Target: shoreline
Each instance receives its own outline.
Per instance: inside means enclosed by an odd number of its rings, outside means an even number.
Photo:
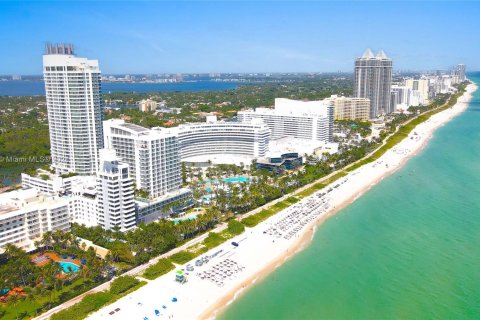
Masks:
[[[198,319],[214,319],[219,314],[227,309],[230,304],[231,304],[242,295],[246,293],[254,284],[264,279],[282,264],[293,256],[302,251],[312,243],[316,229],[319,227],[328,219],[334,216],[342,210],[347,207],[366,193],[385,178],[401,168],[412,158],[419,154],[425,148],[432,137],[435,130],[441,127],[457,116],[464,112],[467,109],[472,98],[472,94],[479,88],[476,84],[471,84],[467,87],[467,91],[460,97],[455,106],[438,113],[439,114],[443,113],[455,108],[459,104],[464,104],[464,107],[459,110],[446,119],[440,125],[430,128],[429,133],[418,147],[406,156],[402,158],[398,166],[387,171],[380,177],[376,179],[365,188],[358,193],[354,194],[330,211],[312,222],[305,231],[302,238],[292,244],[288,249],[293,249],[293,253],[280,257],[271,263],[270,268],[257,272],[244,282],[249,286],[237,286],[228,296],[224,296],[208,309],[201,314]],[[472,90],[471,92],[468,87]]]
[[[160,310],[160,318],[179,319],[189,319],[193,318],[206,319],[214,318],[221,313],[233,302],[255,284],[262,280],[294,255],[306,248],[311,243],[317,227],[359,198],[379,182],[399,169],[410,159],[426,147],[435,130],[466,110],[472,98],[472,94],[478,87],[474,84],[470,84],[454,106],[433,115],[426,121],[420,124],[405,138],[375,161],[364,165],[319,191],[314,193],[288,208],[281,211],[253,228],[249,228],[242,234],[209,251],[205,255],[221,251],[208,265],[196,267],[184,285],[174,282],[175,270],[152,281],[145,286],[112,304],[101,309],[88,317],[90,319],[101,319],[105,317],[113,319],[128,319],[134,317],[152,317],[154,311]],[[201,279],[200,274],[217,268],[226,258],[242,266],[242,270],[222,280],[221,284]],[[288,228],[285,232],[270,234],[271,230],[280,229],[295,211],[308,212],[286,223]],[[178,302],[170,303],[172,297],[178,297]],[[229,241],[236,241],[240,246],[232,246]],[[290,239],[287,233],[288,230],[293,234]],[[109,314],[118,307],[119,311]]]

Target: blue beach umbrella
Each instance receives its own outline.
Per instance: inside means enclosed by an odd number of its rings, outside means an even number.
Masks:
[[[155,309],[155,315],[158,316],[159,316],[160,312],[159,310]]]
[[[172,302],[177,302],[177,298],[175,296],[173,299],[172,297]]]

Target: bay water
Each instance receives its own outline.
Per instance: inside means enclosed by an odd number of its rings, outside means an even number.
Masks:
[[[114,82],[102,82],[102,93],[121,92],[138,93],[161,92],[173,92],[177,91],[182,92],[207,91],[218,91],[235,89],[240,85],[245,84],[246,83],[234,82],[208,81],[192,81],[188,82],[168,83]],[[45,95],[44,81],[12,81],[0,81],[0,96],[26,96]]]

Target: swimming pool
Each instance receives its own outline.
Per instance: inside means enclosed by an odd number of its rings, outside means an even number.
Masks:
[[[236,177],[231,177],[223,179],[222,182],[229,183],[235,183],[246,182],[250,181],[250,178],[243,176],[240,176]],[[204,181],[204,184],[215,184],[219,183],[219,180],[208,180]]]
[[[62,261],[58,261],[63,271],[63,272],[68,273],[73,272],[75,273],[79,271],[80,269],[81,268],[77,265],[73,263],[69,262]]]
[[[222,180],[225,182],[230,183],[247,182],[250,180],[248,177],[242,176],[238,176],[240,177],[232,177],[224,179]]]
[[[197,218],[197,215],[192,215],[190,216],[185,218],[181,218],[175,219],[173,220],[174,224],[178,224],[181,221],[189,220],[193,220]]]

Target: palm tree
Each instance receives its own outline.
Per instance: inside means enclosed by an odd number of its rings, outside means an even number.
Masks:
[[[52,232],[50,231],[48,231],[44,233],[42,237],[41,242],[46,249],[48,250],[49,248],[53,249],[52,242]]]

